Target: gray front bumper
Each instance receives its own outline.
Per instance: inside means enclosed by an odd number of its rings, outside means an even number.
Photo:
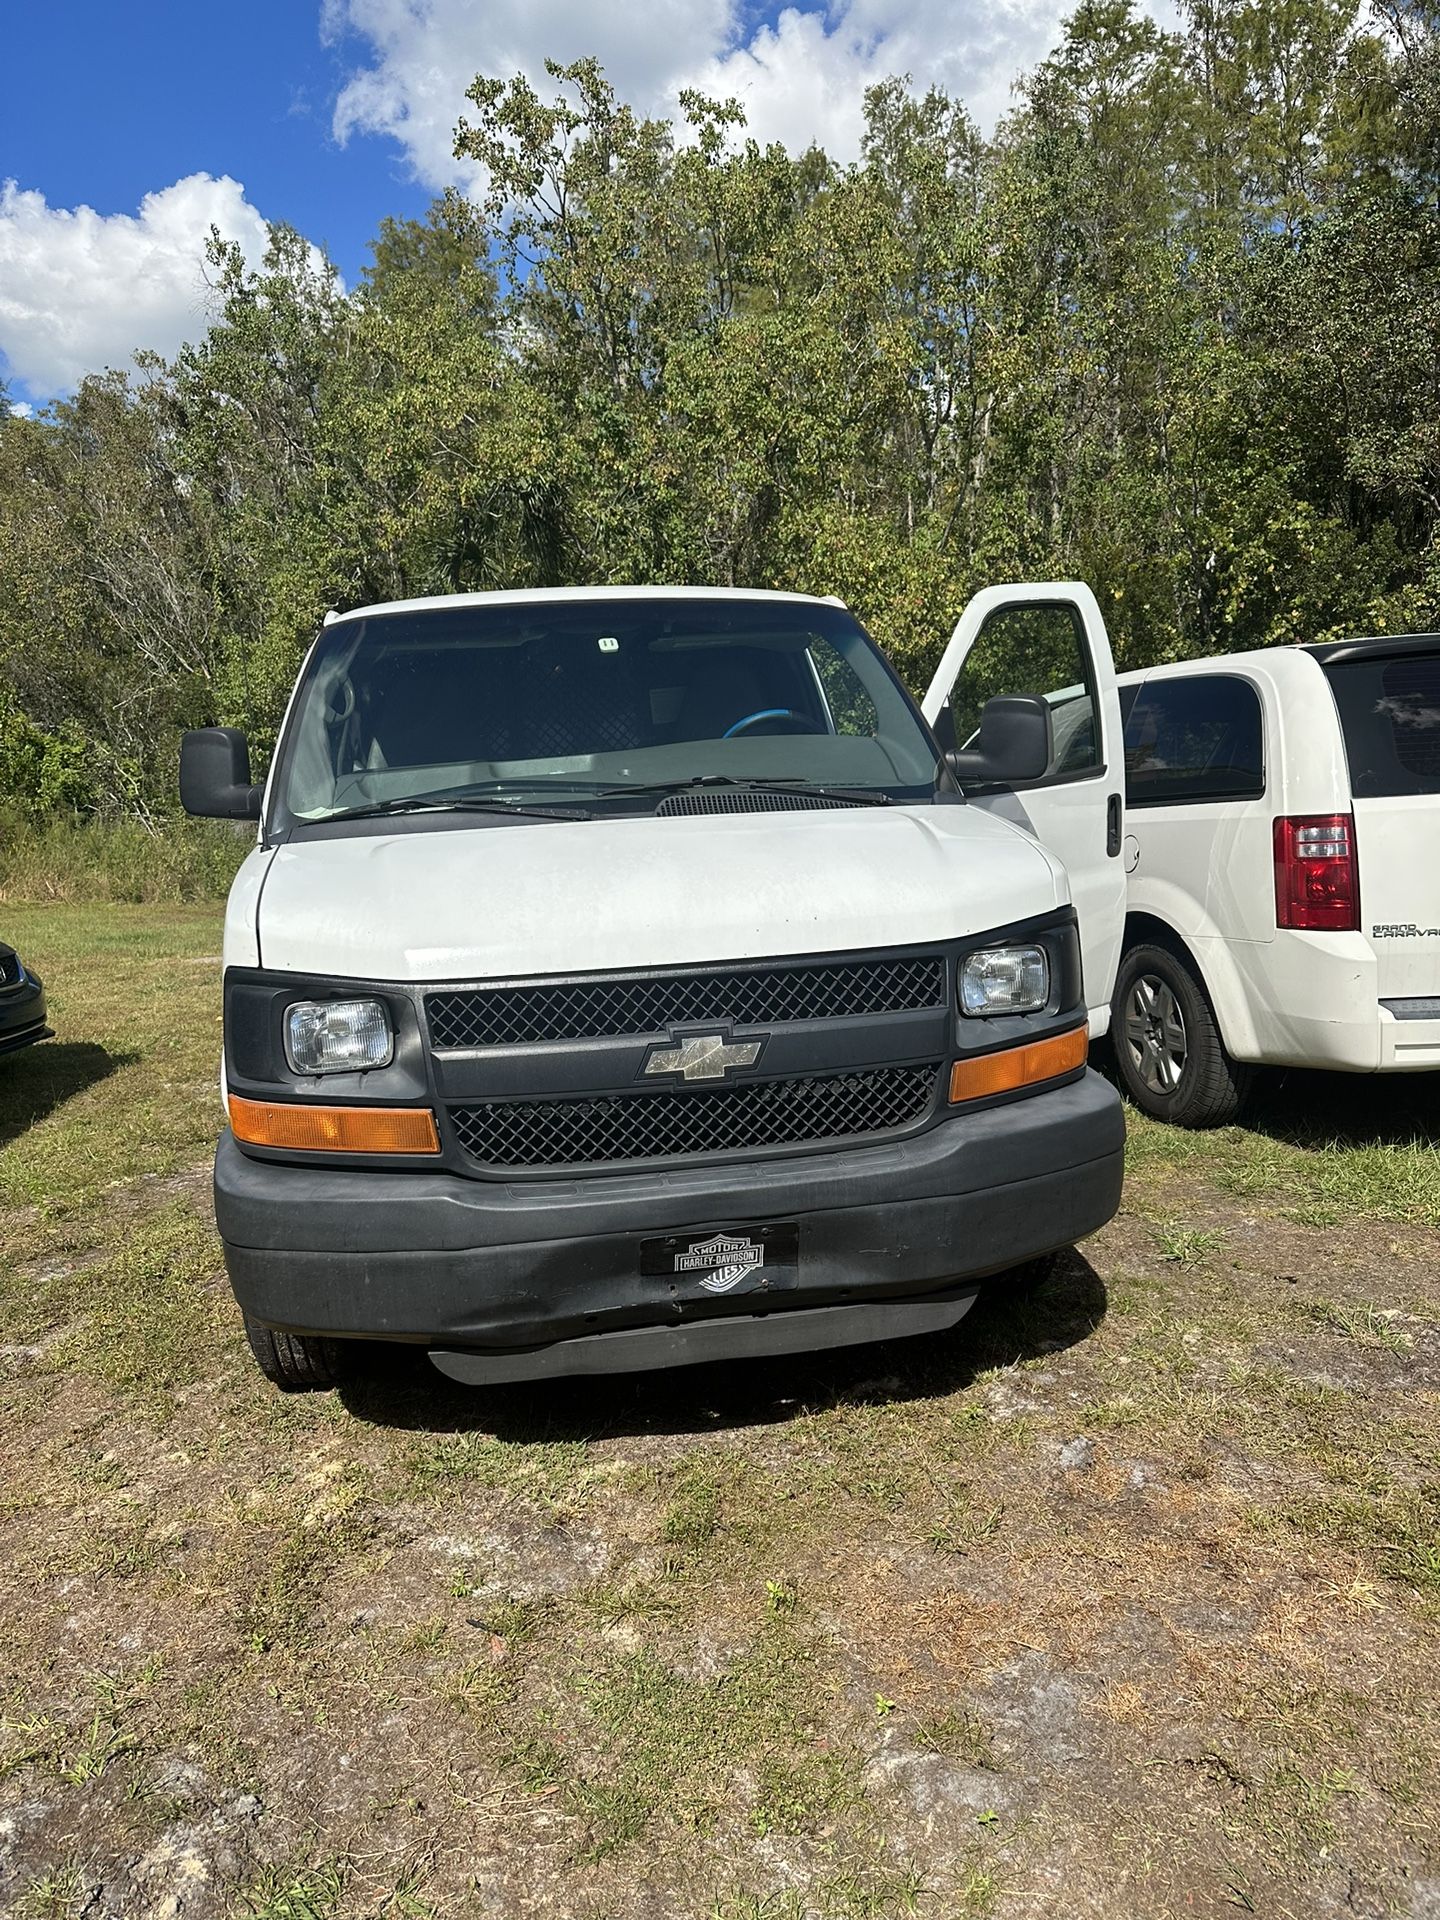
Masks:
[[[250,1316],[287,1331],[422,1342],[437,1347],[510,1352],[615,1331],[754,1314],[750,1296],[677,1307],[639,1270],[638,1243],[644,1237],[794,1219],[800,1224],[800,1285],[765,1317],[776,1321],[792,1310],[906,1299],[946,1291],[1082,1238],[1109,1220],[1119,1204],[1125,1127],[1117,1094],[1093,1072],[1074,1083],[980,1113],[956,1115],[910,1140],[794,1157],[510,1184],[434,1172],[298,1168],[247,1158],[228,1134],[220,1140],[215,1173],[216,1214],[235,1297]]]
[[[0,989],[0,1054],[13,1051],[54,1036],[47,1024],[47,1011],[43,986],[40,979],[28,974],[20,983]]]

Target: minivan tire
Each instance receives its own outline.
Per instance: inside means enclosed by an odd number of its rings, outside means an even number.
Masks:
[[[1151,1117],[1192,1129],[1219,1127],[1236,1119],[1248,1089],[1249,1071],[1226,1053],[1204,984],[1189,957],[1167,946],[1147,943],[1128,948],[1121,961],[1112,1007],[1111,1037],[1119,1080],[1129,1099]]]
[[[290,1334],[278,1331],[246,1315],[244,1321],[248,1342],[257,1365],[268,1380],[285,1392],[321,1390],[336,1386],[345,1373],[345,1352],[343,1343],[325,1337]]]

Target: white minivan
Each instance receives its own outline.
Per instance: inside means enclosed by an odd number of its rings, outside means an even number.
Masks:
[[[214,1202],[229,1273],[259,1366],[284,1388],[332,1383],[354,1339],[418,1342],[451,1378],[480,1383],[638,1369],[938,1332],[962,1318],[981,1281],[1073,1243],[1111,1218],[1121,1193],[1124,1130],[1120,1098],[1086,1063],[1088,1034],[1106,1028],[1124,912],[1120,716],[1110,646],[1093,596],[1081,585],[992,588],[969,606],[921,713],[854,616],[837,601],[771,592],[626,587],[478,594],[369,606],[329,618],[302,666],[262,792],[241,734],[215,727],[185,737],[180,792],[190,812],[259,820],[257,840],[230,892],[224,943],[224,1088],[230,1125],[217,1150]]]
[[[1268,649],[1160,667],[1120,676],[1126,771],[1127,919],[1111,1024],[1119,1074],[1132,1100],[1150,1114],[1190,1126],[1217,1125],[1235,1117],[1253,1064],[1378,1073],[1440,1069],[1440,635],[1419,635]]]

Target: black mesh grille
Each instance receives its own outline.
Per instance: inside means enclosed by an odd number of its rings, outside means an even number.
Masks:
[[[12,986],[20,980],[20,964],[18,956],[12,951],[7,949],[0,949],[0,987]]]
[[[654,811],[657,816],[727,814],[779,811],[822,810],[856,807],[867,803],[817,794],[776,790],[701,790],[672,794],[661,801]]]
[[[499,1167],[559,1166],[738,1151],[870,1134],[911,1124],[925,1115],[933,1096],[939,1063],[891,1067],[821,1077],[755,1082],[721,1090],[643,1094],[590,1100],[456,1106],[449,1116],[464,1150],[483,1164]]]
[[[710,1021],[749,1025],[860,1015],[884,1015],[945,1005],[945,964],[939,955],[639,978],[613,978],[428,994],[426,1005],[432,1045],[441,1050],[663,1033],[673,1026]]]

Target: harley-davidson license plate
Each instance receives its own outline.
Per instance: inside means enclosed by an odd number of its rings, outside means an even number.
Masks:
[[[648,1239],[640,1243],[641,1275],[665,1280],[673,1297],[694,1299],[790,1289],[798,1285],[798,1223],[786,1222]]]

